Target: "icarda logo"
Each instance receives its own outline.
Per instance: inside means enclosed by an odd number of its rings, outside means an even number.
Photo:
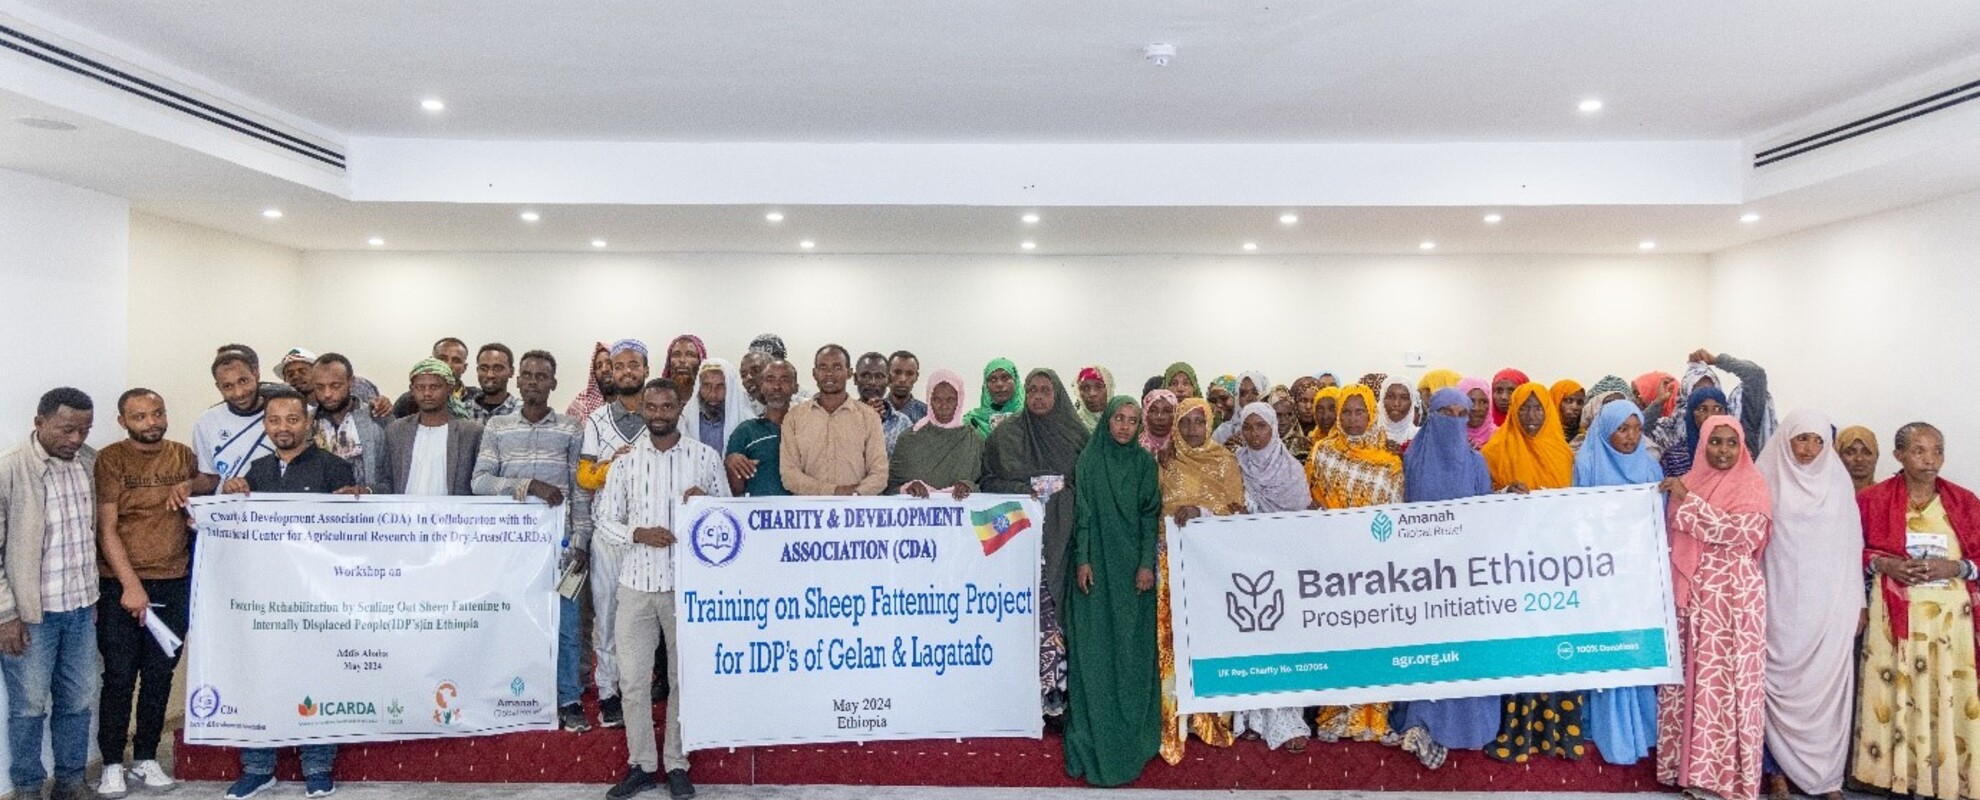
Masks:
[[[1391,538],[1395,531],[1394,521],[1384,512],[1378,511],[1370,526],[1370,533],[1376,542],[1385,542]]]

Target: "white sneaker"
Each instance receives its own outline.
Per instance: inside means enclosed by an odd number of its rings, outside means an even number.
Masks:
[[[100,781],[96,791],[99,796],[105,798],[122,798],[127,796],[128,792],[125,776],[125,768],[120,764],[104,765]]]
[[[130,768],[129,773],[134,778],[140,779],[144,788],[150,791],[170,791],[179,787],[174,778],[167,774],[161,765],[156,760],[144,760],[138,762]]]

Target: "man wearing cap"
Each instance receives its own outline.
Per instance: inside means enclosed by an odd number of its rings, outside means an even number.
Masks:
[[[410,392],[417,410],[414,415],[394,420],[385,430],[385,454],[380,463],[375,490],[381,493],[417,495],[472,495],[472,474],[483,430],[482,425],[455,413],[457,380],[451,366],[437,358],[427,358],[415,364],[410,375]]]
[[[607,349],[615,398],[596,409],[584,420],[576,482],[588,501],[604,487],[613,460],[631,451],[633,444],[646,432],[646,421],[641,414],[642,392],[649,374],[648,348],[637,339],[622,339]],[[625,723],[619,690],[619,674],[615,628],[617,585],[626,547],[596,540],[590,553],[588,582],[593,606],[594,679],[600,694],[600,725],[605,728],[620,727]]]

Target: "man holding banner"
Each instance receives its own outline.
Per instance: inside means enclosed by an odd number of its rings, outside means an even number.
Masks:
[[[594,504],[594,537],[626,551],[618,576],[616,612],[617,654],[623,665],[620,690],[632,712],[626,719],[629,765],[626,777],[606,793],[611,800],[621,800],[658,787],[658,772],[664,767],[669,794],[677,800],[693,797],[696,791],[689,778],[680,725],[679,647],[667,648],[667,679],[675,694],[667,704],[664,754],[659,751],[650,707],[654,652],[661,638],[675,642],[675,601],[672,546],[676,543],[674,511],[677,504],[694,495],[730,496],[721,456],[705,444],[682,436],[677,425],[682,411],[682,394],[675,384],[664,378],[651,381],[644,388],[640,409],[649,433],[618,458]]]

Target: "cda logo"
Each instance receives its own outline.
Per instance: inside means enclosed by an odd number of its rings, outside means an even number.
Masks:
[[[694,556],[708,567],[720,567],[732,562],[739,554],[743,541],[743,529],[739,520],[725,508],[712,508],[704,511],[696,518],[689,530],[689,545]]]
[[[194,718],[203,720],[222,715],[232,715],[239,712],[235,707],[224,704],[217,688],[211,685],[201,685],[193,690],[188,696],[188,713]]]

